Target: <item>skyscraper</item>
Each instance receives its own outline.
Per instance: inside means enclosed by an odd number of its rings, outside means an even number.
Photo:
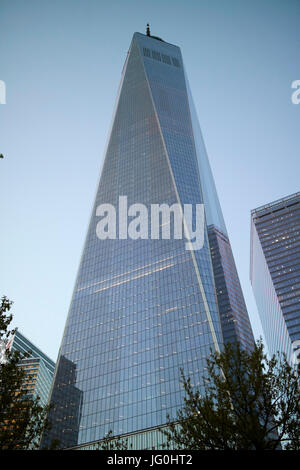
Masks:
[[[31,356],[22,360],[20,366],[24,369],[26,374],[25,385],[29,395],[35,396],[39,396],[42,405],[47,405],[48,400],[55,368],[55,363],[44,353],[30,341],[17,329],[8,346],[12,351],[19,351],[23,354],[29,352]]]
[[[1,344],[3,352],[8,350],[21,352],[22,354],[26,353],[30,353],[30,356],[21,360],[19,366],[24,370],[25,374],[22,389],[26,392],[26,396],[33,399],[39,396],[39,405],[44,406],[48,403],[52,380],[55,368],[55,363],[44,353],[30,341],[18,330],[16,331],[9,341],[5,340]],[[1,426],[8,427],[13,434],[18,424],[18,417],[11,422],[0,423],[0,428]],[[6,358],[4,354],[0,361],[6,362]],[[37,446],[38,441],[34,442]],[[29,449],[34,447],[30,446]]]
[[[44,363],[45,367],[48,371],[52,378],[55,370],[55,364],[41,349],[36,346],[17,329],[10,342],[9,347],[12,351],[16,350],[21,352],[22,354],[30,352],[31,357],[36,358],[40,358]]]
[[[295,362],[300,348],[300,193],[296,193],[289,196],[253,210],[251,214],[251,262],[250,277],[268,348],[271,355],[276,354],[278,350],[286,354],[291,363]]]
[[[228,321],[235,340],[239,339],[239,330],[233,327],[240,313],[246,325],[244,337],[250,345],[251,330],[247,313],[243,305],[234,310],[233,293],[238,292],[238,303],[242,297],[225,227],[185,74],[180,48],[151,35],[148,29],[147,35],[135,33],[125,63],[103,166],[59,355],[52,395],[54,407],[49,416],[53,426],[49,434],[44,436],[43,444],[47,446],[52,439],[60,439],[62,447],[84,447],[100,440],[111,430],[114,435],[128,435],[134,448],[158,447],[163,438],[158,428],[165,424],[168,413],[172,418],[183,404],[184,393],[180,383],[180,367],[196,386],[205,372],[206,358],[211,350],[220,351],[224,345],[214,275],[222,271],[223,276],[218,285],[227,295],[225,308],[219,300],[224,325]],[[202,248],[193,250],[183,237],[167,236],[168,231],[175,233],[176,226],[175,213],[168,226],[162,214],[164,208],[195,208],[204,204],[207,220],[202,226]],[[67,416],[74,415],[74,401],[61,391],[71,384],[82,395],[76,413],[78,427],[70,430],[66,422]],[[111,231],[106,227],[108,239],[99,239],[99,220],[116,207],[116,215]],[[142,223],[148,225],[153,206],[161,208],[159,233],[141,229]],[[124,213],[133,216],[132,207],[142,215],[130,238],[123,220]],[[222,243],[209,245],[208,225],[222,236]],[[61,364],[66,362],[73,367],[71,377]],[[189,230],[198,222],[195,211]],[[227,268],[235,283],[227,283]],[[211,250],[216,253],[213,267]]]

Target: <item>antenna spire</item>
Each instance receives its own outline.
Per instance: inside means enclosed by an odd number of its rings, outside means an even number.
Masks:
[[[150,28],[149,23],[147,23],[146,34],[148,36],[150,36]]]

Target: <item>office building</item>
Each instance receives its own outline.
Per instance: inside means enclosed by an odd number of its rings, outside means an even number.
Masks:
[[[272,356],[278,352],[284,352],[291,363],[296,363],[300,347],[300,192],[254,209],[251,213],[251,262],[250,277],[263,329],[269,352]]]
[[[11,351],[19,351],[23,354],[29,352],[31,356],[22,360],[20,366],[25,370],[26,374],[24,386],[28,392],[28,394],[34,397],[39,396],[41,401],[41,405],[46,405],[48,402],[55,367],[55,363],[44,353],[29,340],[17,329],[8,346]]]
[[[222,324],[228,339],[244,341],[245,347],[251,347],[252,334],[239,283],[222,215],[195,112],[179,48],[151,35],[148,29],[146,35],[135,33],[125,62],[102,170],[61,346],[52,393],[53,408],[49,415],[53,428],[44,436],[43,443],[48,446],[52,439],[59,439],[63,448],[91,448],[110,431],[116,436],[127,436],[134,449],[160,447],[163,439],[159,428],[167,423],[167,413],[173,419],[184,402],[184,391],[180,382],[180,367],[197,387],[206,371],[206,359],[211,350],[220,351],[223,347]],[[149,220],[153,207],[177,208],[186,213],[189,207],[193,207],[192,222],[184,232],[191,233],[198,221],[202,228],[199,245],[195,250],[192,241],[178,235],[176,213],[167,223],[160,212],[158,232],[152,224],[149,230]],[[200,212],[204,204],[206,217],[197,219],[197,205]],[[216,275],[223,271],[217,282],[218,298],[216,294],[214,271]],[[241,316],[244,322],[240,329],[236,324]],[[124,213],[129,216],[129,226],[124,221]],[[101,237],[106,229],[108,238]],[[71,388],[72,393],[63,393]],[[71,398],[74,391],[77,399]]]

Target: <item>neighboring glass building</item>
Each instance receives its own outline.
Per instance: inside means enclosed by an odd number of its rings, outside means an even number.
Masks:
[[[22,389],[26,394],[26,398],[34,399],[39,396],[39,403],[42,407],[48,404],[52,381],[55,368],[55,363],[29,340],[18,330],[16,330],[15,334],[7,340],[2,340],[0,346],[0,363],[6,363],[7,361],[6,353],[8,350],[13,351],[18,351],[23,355],[28,352],[30,356],[20,360],[19,367],[22,368],[25,373],[24,379],[22,385]],[[15,420],[11,420],[0,424],[6,428],[14,432],[16,424]],[[30,450],[40,443],[36,440],[27,448]]]
[[[224,271],[219,285],[227,291],[227,304],[219,303],[222,315],[238,333],[242,330],[233,326],[243,317],[247,332],[240,335],[247,345],[251,343],[252,334],[242,296],[226,231],[185,74],[180,49],[153,36],[135,33],[125,62],[114,116],[100,179],[59,355],[51,399],[54,406],[49,415],[53,428],[44,436],[42,444],[48,446],[52,439],[59,439],[62,447],[90,448],[111,430],[114,435],[129,436],[133,448],[159,448],[163,438],[158,428],[166,423],[167,414],[175,418],[176,412],[183,404],[184,392],[180,383],[180,367],[194,384],[199,386],[201,377],[205,375],[206,359],[210,352],[223,350],[223,336],[218,304],[221,294],[216,295],[214,272]],[[122,220],[119,196],[127,196],[127,206],[138,203],[150,209],[151,204],[179,204],[182,209],[185,204],[205,204],[206,218],[203,247],[194,251],[186,250],[186,239],[125,238],[124,226],[118,225],[117,239],[98,240],[99,205],[110,204],[117,209],[117,219]],[[220,232],[226,248],[213,242],[210,247],[207,226],[213,224]],[[214,253],[221,252],[217,262],[212,262],[211,249]],[[171,234],[175,223],[171,219]],[[165,226],[161,220],[161,232]],[[233,279],[227,279],[227,271]]]
[[[255,209],[251,213],[251,262],[250,277],[260,316],[267,345],[271,356],[279,351],[286,354],[291,363],[296,362],[300,347],[300,192]]]
[[[45,405],[48,403],[51,386],[56,364],[45,354],[30,341],[17,329],[8,346],[12,351],[19,351],[23,354],[29,352],[31,356],[22,360],[20,366],[25,370],[26,374],[24,385],[29,394],[35,397],[39,395],[40,399],[41,405]]]

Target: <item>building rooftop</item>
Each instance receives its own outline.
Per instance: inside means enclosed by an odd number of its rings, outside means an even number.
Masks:
[[[254,209],[251,211],[251,215],[257,214],[259,212],[264,211],[267,209],[271,209],[271,210],[276,206],[284,204],[290,202],[292,202],[292,200],[299,198],[300,201],[300,192],[296,192],[298,193],[295,193],[286,197],[282,198],[270,203],[264,205]]]
[[[22,333],[17,329],[13,339],[12,346],[13,349],[16,349],[22,352],[31,351],[31,358],[41,358],[44,362],[49,371],[53,374],[55,369],[55,362],[44,353],[40,348],[35,345]]]

